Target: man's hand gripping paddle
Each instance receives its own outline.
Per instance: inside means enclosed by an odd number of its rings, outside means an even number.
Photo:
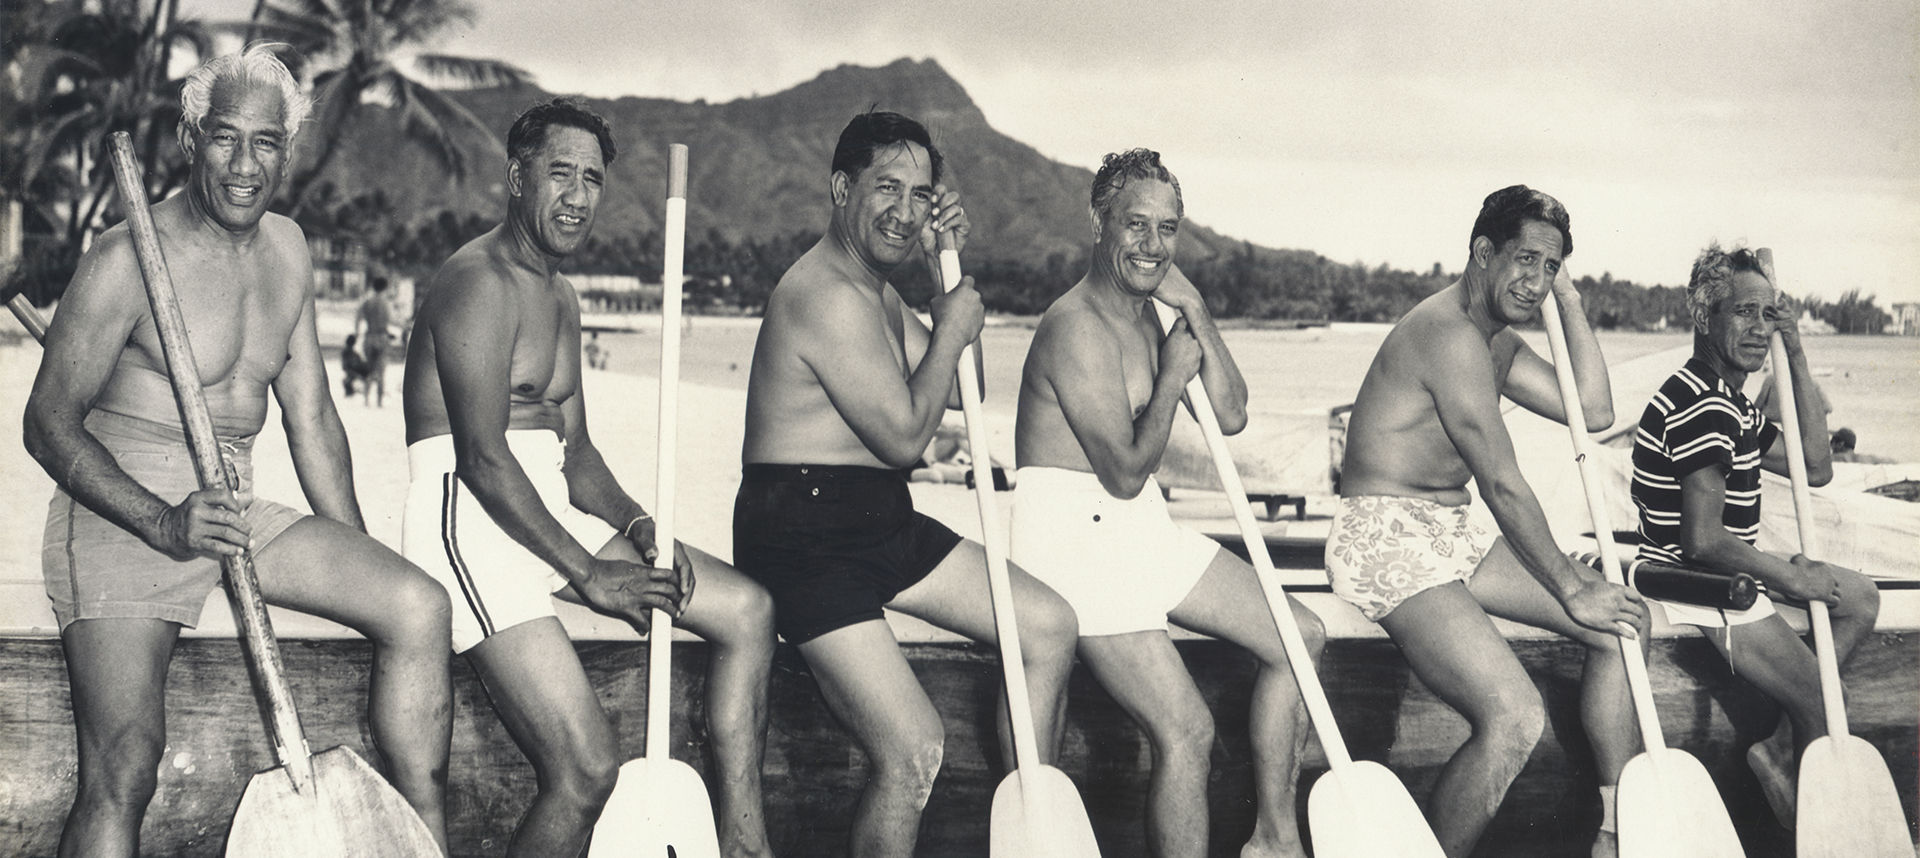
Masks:
[[[227,856],[283,856],[287,858],[355,856],[438,856],[443,853],[429,830],[402,796],[352,750],[343,746],[311,754],[299,721],[249,554],[224,557],[223,568],[256,686],[268,703],[267,730],[280,766],[255,774],[245,788],[228,834]],[[146,201],[142,177],[128,134],[116,131],[110,138],[110,155],[149,302],[202,488],[230,487],[183,319]]]
[[[996,858],[1097,858],[1099,852],[1084,805],[1075,786],[1063,771],[1039,761],[1028,686],[1019,641],[1011,581],[1007,563],[1008,544],[993,494],[987,427],[982,412],[979,380],[975,374],[973,347],[969,345],[960,354],[958,375],[982,527],[991,598],[1010,712],[1017,769],[1004,778],[995,791],[990,818],[990,855]],[[939,260],[944,289],[950,291],[961,283],[962,275],[951,229],[938,232]]]
[[[1808,604],[1828,733],[1812,741],[1801,758],[1797,790],[1796,828],[1797,854],[1803,858],[1839,858],[1907,856],[1915,855],[1906,817],[1885,760],[1869,742],[1849,734],[1838,664],[1826,603],[1814,600]],[[1802,555],[1819,559],[1818,526],[1813,512],[1795,391],[1783,338],[1775,331],[1770,338],[1770,352],[1781,410],[1790,480]],[[1763,274],[1778,289],[1770,248],[1755,251]]]
[[[1726,809],[1712,781],[1698,760],[1684,751],[1666,746],[1653,702],[1651,685],[1638,640],[1622,636],[1618,639],[1645,751],[1631,759],[1622,771],[1617,788],[1617,844],[1620,857],[1669,856],[1676,858],[1717,858],[1744,854]],[[1625,584],[1613,541],[1603,536],[1613,532],[1608,518],[1603,479],[1593,458],[1556,296],[1541,305],[1561,396],[1594,530],[1605,576],[1613,585]]]
[[[696,769],[670,756],[672,618],[663,610],[653,609],[648,635],[649,659],[645,754],[622,765],[618,782],[597,823],[588,853],[590,858],[636,856],[663,858],[671,852],[679,858],[719,858],[719,848],[714,813],[707,788]],[[669,145],[669,182],[665,226],[661,327],[662,345],[659,390],[656,501],[654,507],[657,568],[671,569],[675,556],[675,466],[687,176],[687,147],[682,143]]]
[[[1315,854],[1321,858],[1374,858],[1378,856],[1408,856],[1440,858],[1445,855],[1422,813],[1402,783],[1385,766],[1369,761],[1356,761],[1350,757],[1279,580],[1269,552],[1201,377],[1196,376],[1187,384],[1187,399],[1209,447],[1220,483],[1229,500],[1312,723],[1331,769],[1316,781],[1308,796],[1309,825]],[[1153,302],[1162,330],[1170,332],[1180,313],[1157,299]]]

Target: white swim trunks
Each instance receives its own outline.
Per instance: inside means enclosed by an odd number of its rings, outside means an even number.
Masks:
[[[1020,567],[1058,592],[1076,612],[1083,637],[1167,629],[1168,615],[1191,592],[1222,547],[1215,541],[1172,522],[1158,483],[1150,477],[1137,497],[1126,501],[1109,494],[1093,473],[1046,467],[1019,467],[1017,485],[1011,521],[1011,557]]]
[[[408,447],[410,482],[403,522],[402,553],[447,588],[452,604],[452,644],[455,652],[464,652],[493,634],[528,621],[555,615],[551,594],[569,585],[567,579],[499,528],[455,473],[455,454],[451,434],[421,439]],[[565,446],[556,433],[546,430],[514,430],[506,433],[507,444],[549,511],[582,546],[595,553],[616,534],[611,526],[572,507],[564,473]]]

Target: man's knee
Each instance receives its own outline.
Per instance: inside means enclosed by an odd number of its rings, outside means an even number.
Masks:
[[[1544,732],[1546,719],[1543,701],[1537,689],[1528,684],[1496,692],[1473,720],[1476,733],[1482,735],[1503,754],[1524,761],[1530,754]]]
[[[1317,661],[1325,649],[1327,641],[1325,624],[1315,612],[1302,606],[1294,605],[1293,612],[1299,631],[1309,653]]]
[[[614,790],[618,777],[617,749],[611,741],[601,744],[575,743],[561,759],[554,761],[546,767],[552,790],[585,807],[596,808],[604,806]]]
[[[1024,661],[1031,666],[1071,663],[1079,635],[1077,615],[1063,599],[1048,591],[1050,598],[1033,600],[1033,604],[1019,606],[1019,628]]]
[[[1844,618],[1856,622],[1870,623],[1877,619],[1881,600],[1878,588],[1870,578],[1852,570],[1842,569],[1836,578],[1840,593],[1840,601],[1833,609],[1836,619]]]
[[[450,631],[450,601],[445,587],[425,574],[409,566],[409,574],[396,576],[386,600],[388,621],[382,625],[391,630],[389,644],[423,646],[433,645],[447,650]]]
[[[156,791],[159,765],[164,752],[164,731],[156,724],[136,724],[113,730],[86,741],[82,751],[80,787],[86,798],[136,812],[145,808]]]
[[[1160,763],[1189,767],[1199,767],[1203,772],[1209,765],[1216,734],[1215,722],[1203,704],[1196,711],[1183,713],[1152,731],[1152,739],[1161,757]]]
[[[877,780],[881,781],[880,788],[908,798],[914,806],[924,808],[930,796],[934,783],[943,764],[944,750],[944,730],[937,720],[930,725],[920,725],[910,736],[902,737],[889,748],[876,753]]]

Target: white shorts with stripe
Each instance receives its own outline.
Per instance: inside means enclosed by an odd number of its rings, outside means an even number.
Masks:
[[[402,555],[447,587],[452,606],[452,644],[455,652],[464,652],[496,633],[528,621],[555,615],[552,594],[569,584],[563,576],[499,528],[455,473],[455,456],[451,434],[417,440],[408,449],[410,484],[403,520]],[[509,449],[533,484],[541,500],[563,527],[590,552],[596,552],[616,534],[612,527],[570,506],[563,469],[565,448],[557,433],[546,430],[513,430],[505,433]]]

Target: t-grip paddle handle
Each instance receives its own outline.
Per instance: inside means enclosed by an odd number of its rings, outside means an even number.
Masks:
[[[114,132],[109,139],[110,158],[154,321],[201,488],[231,488],[182,315],[146,199],[142,175],[127,132]],[[277,759],[285,767],[298,792],[309,792],[314,776],[309,750],[283,671],[283,666],[249,553],[222,557],[222,566],[257,681],[268,700],[270,712],[267,725]]]
[[[1029,693],[1019,640],[1008,560],[1009,546],[994,499],[988,428],[982,412],[980,388],[972,344],[962,348],[957,371],[980,518],[996,632],[1006,684],[1017,770],[1031,771],[1040,764]],[[950,229],[937,231],[938,253],[943,290],[950,291],[960,285],[962,274],[954,235]],[[1039,790],[1024,790],[1025,797],[1037,798]]]
[[[1768,339],[1777,396],[1780,403],[1787,462],[1802,556],[1817,560],[1821,552],[1817,523],[1812,505],[1804,442],[1797,407],[1797,396],[1783,336],[1775,330]],[[1820,600],[1809,600],[1808,611],[1814,638],[1824,708],[1829,736],[1846,737],[1849,733],[1835,645],[1833,641],[1828,605]],[[1770,248],[1760,248],[1754,253],[1764,276],[1778,289]]]
[[[1291,610],[1268,549],[1207,392],[1202,377],[1196,376],[1188,382],[1185,394],[1209,448],[1222,490],[1226,493],[1260,585],[1281,638],[1312,723],[1331,768],[1339,769],[1352,763],[1306,645]],[[1152,302],[1163,332],[1172,330],[1180,312],[1156,298]]]
[[[1626,586],[1614,541],[1606,535],[1613,533],[1608,515],[1603,477],[1597,471],[1598,466],[1592,455],[1590,438],[1585,428],[1585,418],[1565,336],[1558,296],[1554,295],[1542,304],[1542,312],[1566,420],[1582,482],[1603,573],[1611,584]],[[1618,638],[1644,746],[1649,752],[1667,747],[1653,702],[1650,681],[1639,641],[1623,635]]]
[[[655,568],[673,570],[675,551],[676,514],[674,501],[677,439],[677,391],[680,366],[682,300],[688,152],[686,144],[669,144],[668,196],[665,216],[661,322],[662,338],[659,386],[656,495],[654,509],[656,555]],[[669,729],[671,710],[671,664],[673,621],[669,614],[657,608],[652,610],[649,634],[648,705],[644,757],[664,761],[669,757]]]

